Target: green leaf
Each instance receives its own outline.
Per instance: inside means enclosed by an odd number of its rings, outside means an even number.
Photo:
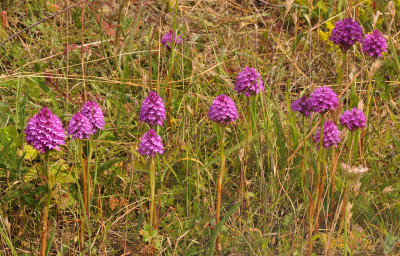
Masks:
[[[35,166],[30,168],[29,168],[28,172],[24,175],[23,180],[25,182],[30,182],[28,181],[33,180],[37,178],[38,174],[38,173]]]
[[[25,154],[25,159],[29,161],[36,159],[39,154],[39,152],[30,145],[26,144],[24,144],[23,149],[23,151],[21,151],[20,150],[19,155],[22,156],[22,152],[26,153]]]
[[[29,77],[29,81],[30,80],[35,84],[39,86],[50,98],[51,102],[52,102],[55,109],[58,114],[59,112],[59,107],[54,94],[53,93],[47,85],[37,78],[33,77]]]
[[[287,151],[285,135],[284,133],[280,119],[278,117],[278,112],[276,111],[274,111],[274,119],[276,135],[277,140],[277,144],[279,152],[279,159],[278,166],[279,164],[279,169],[282,169],[284,166],[286,162],[287,156]]]
[[[223,226],[231,215],[235,212],[236,212],[240,205],[241,201],[240,200],[234,205],[233,205],[225,215],[216,226],[212,234],[209,247],[208,256],[212,256],[214,253],[215,248],[216,240],[218,236],[219,231]]]
[[[110,160],[109,160],[101,165],[97,168],[97,174],[98,176],[104,172],[109,169],[115,164],[119,162],[125,161],[128,159],[124,158],[115,158]]]

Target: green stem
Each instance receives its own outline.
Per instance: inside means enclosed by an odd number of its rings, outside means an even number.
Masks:
[[[84,157],[83,144],[82,140],[80,140],[80,153],[81,163],[83,175],[83,181],[84,199],[84,211],[85,211],[84,215],[85,217],[88,216],[88,179],[87,174],[86,165]]]
[[[84,204],[84,208],[83,213],[81,218],[80,237],[80,243],[81,249],[82,251],[84,246],[85,228],[86,223],[87,225],[88,211],[88,185],[87,187],[88,181],[86,168],[86,164],[84,159],[83,142],[82,140],[79,140],[79,146],[80,150],[79,154],[81,162],[82,171],[83,177],[83,188],[84,196],[83,200]]]
[[[13,256],[17,256],[17,253],[7,233],[7,230],[4,225],[4,224],[2,217],[0,221],[1,223],[0,231],[1,235],[5,241],[11,251],[11,252]]]
[[[374,92],[374,88],[372,84],[372,77],[371,75],[369,81],[368,85],[367,98],[367,111],[366,115],[367,119],[367,124],[366,131],[368,132],[369,123],[370,119],[370,112],[372,100],[372,97]]]
[[[317,167],[317,177],[316,190],[315,194],[316,200],[313,201],[317,202],[318,201],[319,191],[320,190],[321,176],[320,172],[321,170],[321,162],[323,147],[323,134],[324,118],[324,114],[321,114],[320,129],[320,137],[318,154]],[[318,212],[316,212],[315,219],[315,221],[311,229],[312,230],[314,229],[316,223],[318,223]],[[312,211],[311,216],[315,217],[314,216],[314,211],[315,211],[320,208],[319,207],[317,204],[315,204]],[[311,234],[312,236],[312,231],[311,232],[310,236]]]
[[[306,168],[305,163],[305,159],[307,147],[306,137],[307,135],[306,123],[306,119],[304,115],[303,115],[302,119],[303,123],[303,137],[304,143],[303,148],[302,165],[302,177],[303,191],[303,195],[305,199],[304,182],[305,184],[305,174]]]
[[[318,191],[318,196],[317,200],[316,219],[315,231],[317,231],[319,227],[318,216],[319,218],[319,213],[321,206],[322,197],[324,186],[326,175],[326,162],[327,150],[324,150],[323,158],[323,173],[322,173],[320,185]]]
[[[151,158],[150,171],[150,184],[151,192],[150,211],[150,224],[152,227],[152,229],[155,225],[154,211],[155,207],[155,161],[154,157]]]
[[[43,209],[42,222],[41,243],[41,254],[42,256],[46,255],[47,241],[47,237],[48,219],[48,215],[51,199],[52,191],[52,187],[49,170],[48,167],[48,152],[46,152],[43,161],[43,173],[47,182],[48,189],[46,202],[44,207]]]
[[[359,132],[359,130],[352,132],[354,133],[353,137],[354,135],[353,150],[353,157],[354,167],[357,163],[358,149]],[[351,164],[350,161],[349,164]]]
[[[348,217],[347,206],[348,202],[349,188],[348,182],[346,181],[345,193],[344,202],[344,254],[345,256],[347,255],[348,247],[348,230],[347,215]]]
[[[220,146],[221,166],[220,172],[218,177],[217,186],[217,194],[216,213],[216,225],[219,223],[220,219],[221,198],[222,187],[222,183],[225,170],[225,159],[224,148],[225,130],[225,126],[221,124],[221,131]],[[219,242],[219,238],[217,235],[217,245]],[[221,247],[217,247],[218,250]]]
[[[348,153],[348,164],[351,165],[352,160],[352,156],[354,136],[353,132],[350,131],[350,136],[347,143],[348,143],[349,152]]]
[[[340,67],[339,68],[338,86],[338,89],[337,94],[339,95],[341,93],[341,89],[343,81],[343,77],[344,71],[346,65],[347,59],[347,53],[342,53],[342,62]]]
[[[216,223],[217,225],[220,219],[220,211],[221,199],[222,183],[225,170],[225,163],[224,144],[225,130],[225,126],[222,125],[221,128],[220,150],[221,163],[221,167],[217,183],[217,195],[216,214]]]
[[[250,151],[250,147],[249,140],[252,136],[252,118],[251,116],[252,112],[251,105],[251,101],[250,97],[246,97],[247,105],[247,122],[248,128],[247,126],[248,132],[246,142],[243,149],[244,151],[244,164],[241,168],[240,176],[239,191],[239,197],[242,203],[242,206],[244,206],[244,201],[245,203],[244,196],[244,192],[246,172],[246,166],[245,166],[247,163],[249,158],[248,155]],[[240,207],[239,210],[242,208],[244,207]]]
[[[320,128],[320,137],[318,153],[317,166],[317,180],[316,191],[316,195],[314,196],[318,196],[319,192],[320,181],[321,177],[320,174],[321,166],[321,162],[323,147],[323,134],[324,118],[324,114],[321,115]],[[316,204],[315,206],[317,206]]]
[[[176,31],[176,20],[177,12],[178,0],[176,0],[175,5],[174,15],[173,24],[173,33],[171,47],[171,55],[169,68],[167,76],[166,83],[167,113],[167,119],[168,127],[171,127],[171,114],[172,94],[172,86],[169,82],[172,76],[172,71],[174,66],[175,58],[175,42],[177,34]]]

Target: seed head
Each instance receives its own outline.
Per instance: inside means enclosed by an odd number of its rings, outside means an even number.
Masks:
[[[343,163],[341,163],[342,170],[344,175],[347,180],[351,182],[355,182],[359,181],[362,176],[368,171],[368,168],[361,165],[357,166],[351,166],[347,164]]]

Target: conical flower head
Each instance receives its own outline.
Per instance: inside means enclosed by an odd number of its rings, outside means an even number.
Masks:
[[[152,126],[158,125],[163,127],[163,123],[166,119],[166,115],[165,108],[162,98],[158,96],[156,92],[150,92],[148,96],[143,102],[140,111],[139,120],[149,124]]]
[[[341,115],[339,120],[342,125],[347,127],[350,131],[353,131],[359,128],[366,127],[366,122],[367,120],[365,114],[360,110],[356,108],[351,108],[353,109],[345,111],[342,115]]]
[[[94,102],[90,101],[87,101],[83,106],[81,110],[81,114],[85,116],[89,121],[91,125],[91,131],[93,135],[99,129],[104,129],[105,122],[104,120],[104,116],[102,110],[98,104]]]
[[[296,100],[291,104],[291,108],[293,112],[299,112],[305,116],[309,116],[311,114],[312,110],[312,109],[309,103],[309,99],[305,96],[302,97]]]
[[[146,155],[151,157],[155,157],[155,154],[162,154],[164,153],[164,149],[160,135],[159,137],[154,130],[151,129],[141,137],[138,149],[138,153],[141,155]]]
[[[236,92],[240,94],[244,94],[246,96],[250,96],[258,94],[260,91],[264,91],[264,88],[260,73],[254,68],[252,67],[244,67],[238,75],[236,79],[235,88]]]
[[[342,52],[345,52],[351,48],[357,41],[361,43],[362,42],[363,34],[362,29],[358,22],[349,18],[341,20],[340,20],[336,22],[335,26],[332,31],[331,34],[330,40],[341,48]]]
[[[318,87],[320,88],[316,88],[312,94],[309,99],[309,104],[311,109],[316,112],[320,113],[324,113],[330,110],[333,110],[337,108],[338,104],[338,99],[337,95],[331,88],[327,87]]]
[[[362,176],[368,171],[368,168],[361,165],[357,166],[351,166],[347,164],[343,163],[341,163],[341,167],[343,172],[344,177],[345,175],[346,180],[353,183],[359,181]]]
[[[208,115],[209,119],[217,123],[222,124],[226,124],[232,122],[234,122],[237,118],[238,120],[238,113],[237,108],[235,104],[231,98],[225,95],[220,95],[215,98],[210,107]]]
[[[71,119],[68,126],[68,134],[72,136],[72,139],[77,139],[75,138],[84,139],[84,138],[89,139],[89,134],[94,134],[91,128],[91,124],[89,120],[83,115],[80,113],[76,113]]]
[[[169,51],[171,49],[171,45],[173,41],[175,42],[175,46],[181,43],[182,42],[182,38],[183,37],[174,35],[174,33],[172,29],[163,35],[161,42]]]
[[[366,35],[363,41],[362,48],[364,52],[368,54],[372,57],[382,57],[382,53],[387,51],[387,46],[385,38],[383,37],[382,33],[377,30],[375,30],[369,34]]]
[[[27,144],[32,145],[34,148],[44,154],[47,150],[54,149],[59,150],[59,145],[65,144],[66,135],[63,129],[62,124],[59,118],[54,114],[47,107],[43,107],[39,112],[30,119],[24,131],[26,138]]]
[[[323,128],[323,146],[326,148],[333,146],[337,147],[337,144],[341,142],[340,135],[340,131],[336,125],[330,120],[329,120],[324,123]],[[314,137],[314,142],[317,143],[317,148],[319,148],[320,136],[320,128],[319,128],[316,133]]]

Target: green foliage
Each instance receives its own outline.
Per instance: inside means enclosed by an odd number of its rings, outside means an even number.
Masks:
[[[395,247],[399,240],[399,237],[395,236],[389,232],[390,233],[387,233],[384,244],[384,254],[386,255],[390,255],[393,251]]]

